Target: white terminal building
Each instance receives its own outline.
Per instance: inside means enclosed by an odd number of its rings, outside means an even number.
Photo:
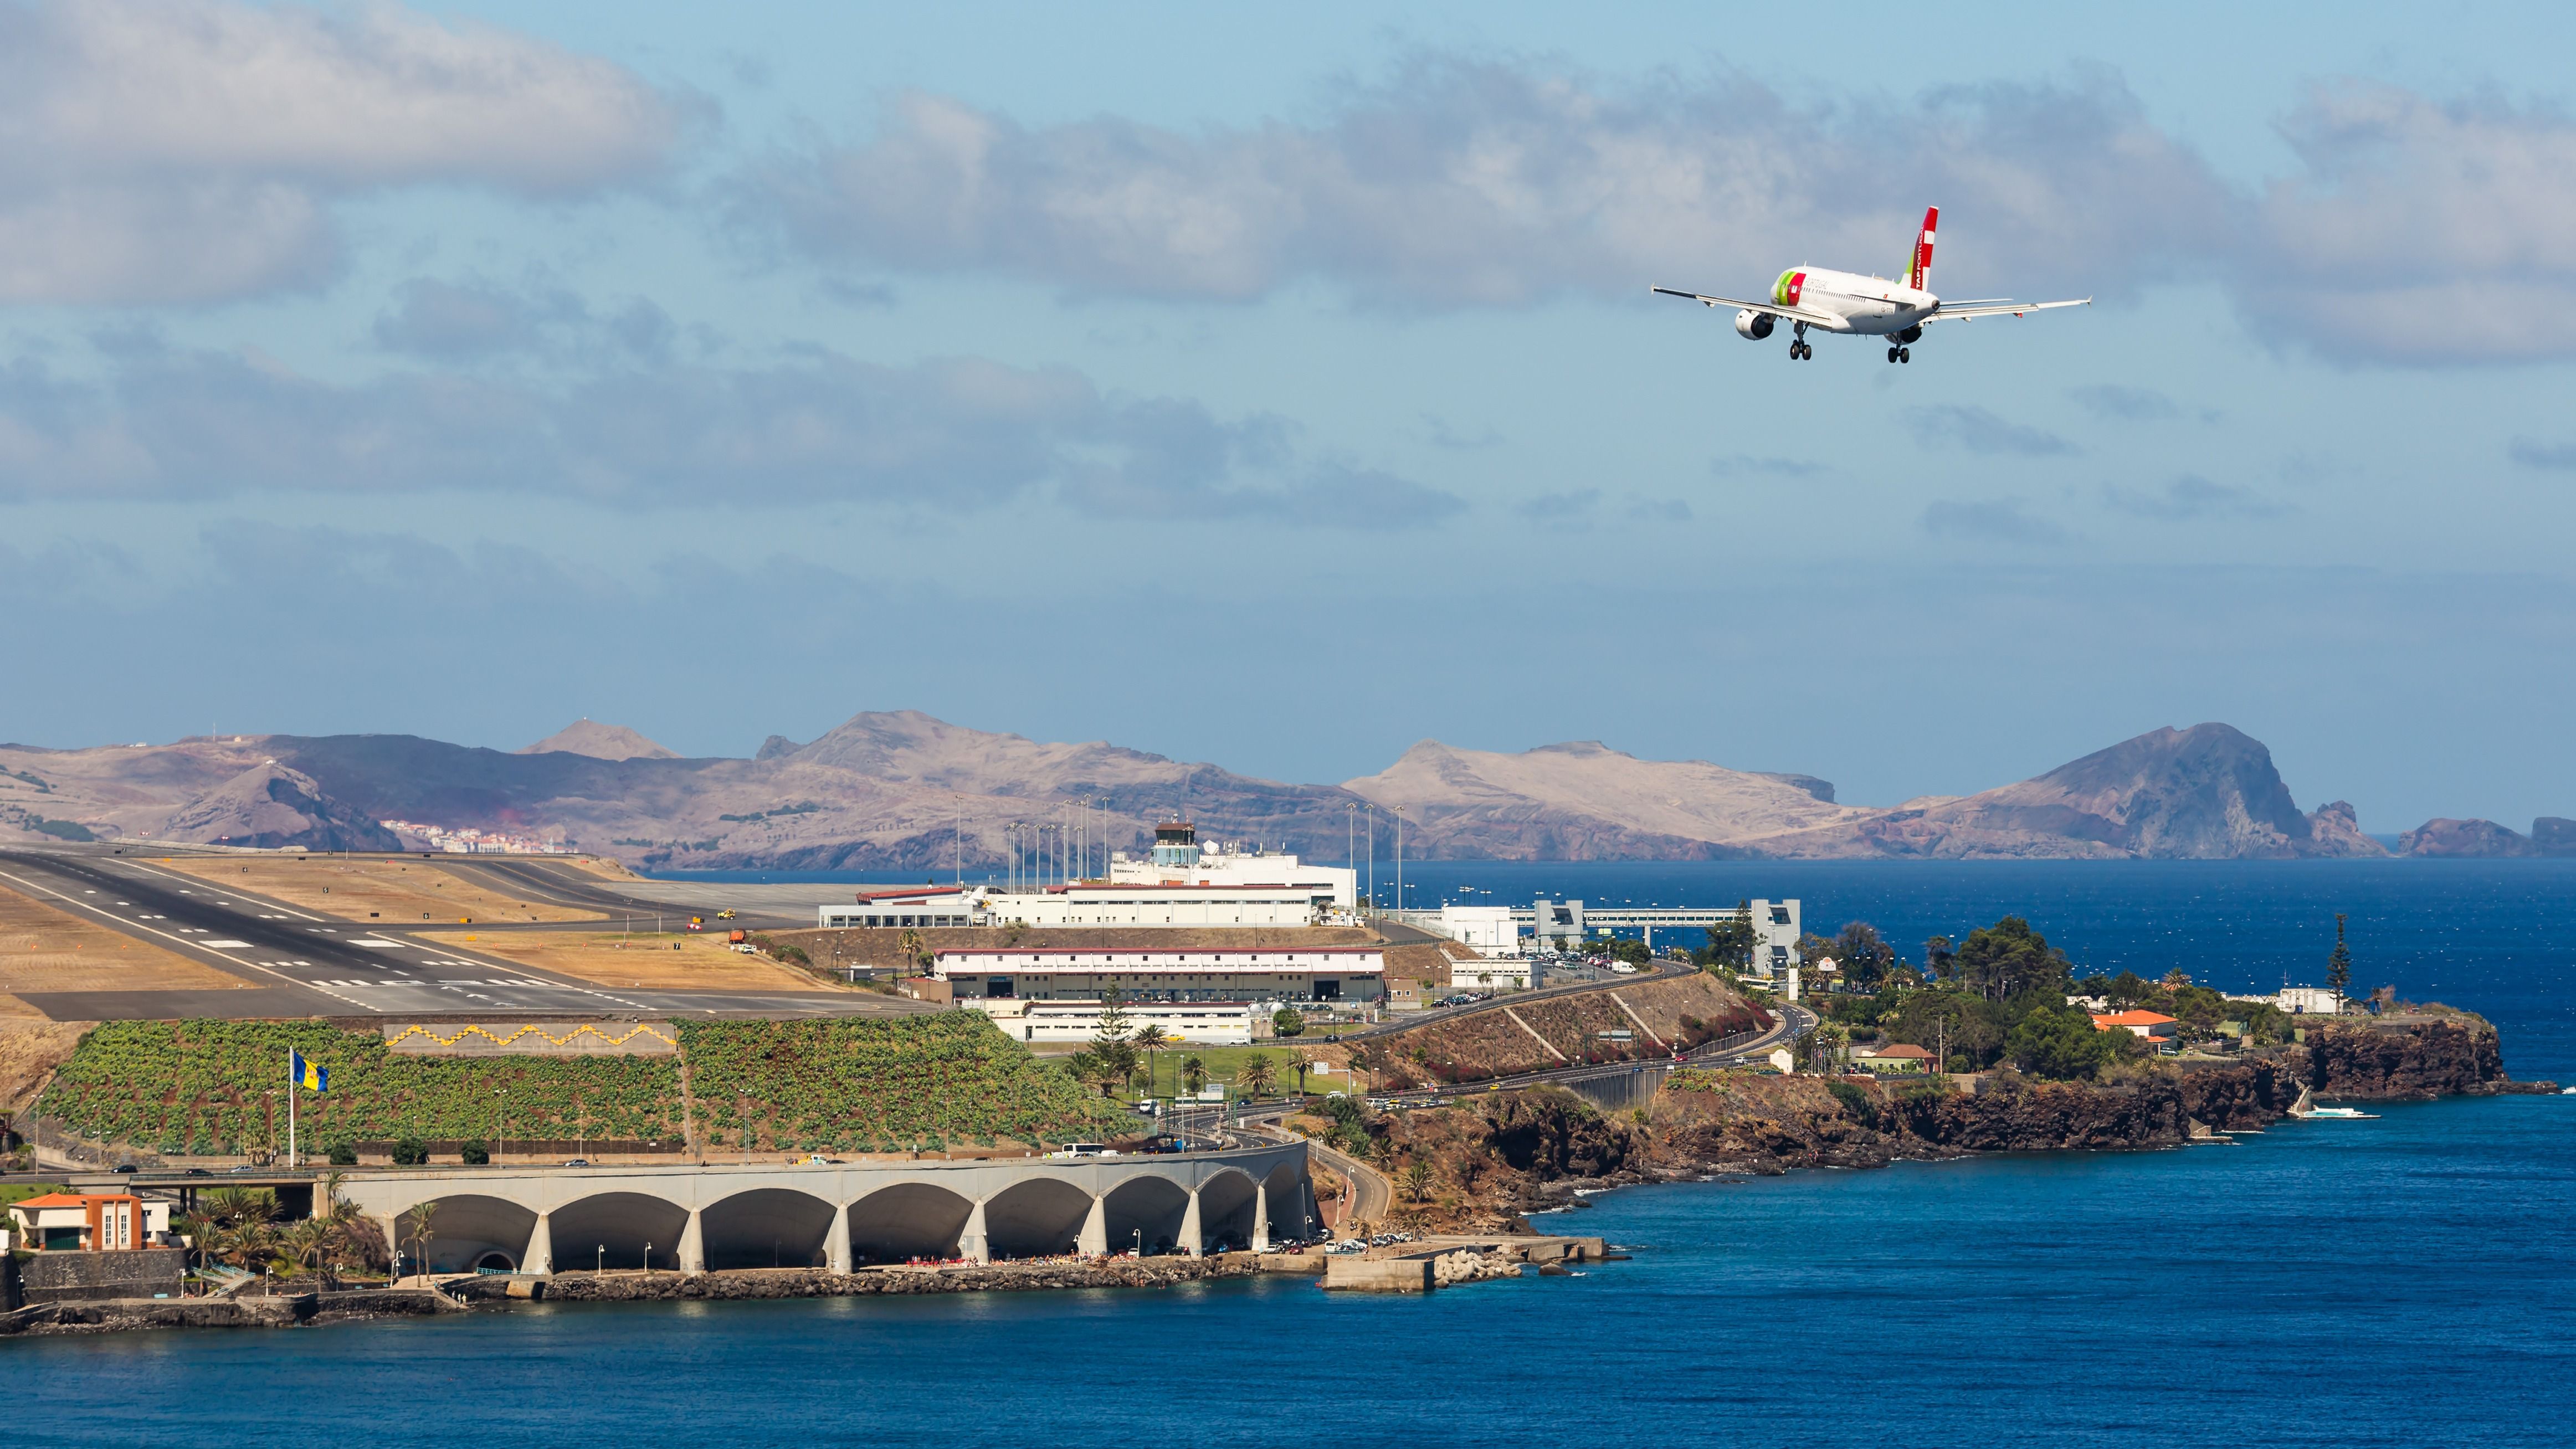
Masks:
[[[1385,996],[1383,949],[1378,947],[1121,949],[952,948],[935,952],[930,975],[947,983],[954,1004],[988,1013],[1003,1030],[1025,1041],[1083,1041],[1097,1033],[1105,992],[1118,991],[1131,1027],[1156,1026],[1177,1040],[1203,1044],[1244,1044],[1253,1040],[1280,1006],[1337,1010],[1380,1005]]]
[[[1356,873],[1347,868],[1302,865],[1294,854],[1247,851],[1196,840],[1194,827],[1185,821],[1158,825],[1156,845],[1147,861],[1114,854],[1106,881],[1075,881],[1019,890],[983,885],[927,886],[860,893],[851,904],[818,907],[818,924],[825,929],[969,927],[1303,926],[1350,918],[1357,905]]]

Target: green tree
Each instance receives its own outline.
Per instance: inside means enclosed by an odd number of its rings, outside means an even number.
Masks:
[[[1131,1039],[1134,1046],[1146,1054],[1145,1078],[1147,1093],[1151,1093],[1154,1088],[1154,1072],[1155,1054],[1159,1048],[1178,1041],[1157,1024],[1147,1023],[1136,1030]]]
[[[1874,990],[1896,963],[1895,953],[1874,927],[1865,922],[1853,921],[1844,926],[1830,949],[1840,965],[1845,980],[1862,990]]]
[[[2093,1077],[2104,1066],[2121,1059],[2125,1043],[2137,1040],[2126,1029],[2102,1030],[2095,1027],[2088,1014],[2078,1009],[2041,1007],[2030,1012],[2008,1033],[2004,1054],[2019,1069],[2044,1078],[2071,1080]]]
[[[1124,1084],[1134,1075],[1138,1062],[1137,1048],[1132,1040],[1128,1014],[1118,991],[1113,987],[1103,993],[1097,1027],[1088,1048],[1101,1081],[1111,1084],[1103,1087],[1103,1095],[1109,1095],[1116,1084]]]
[[[428,1268],[426,1256],[428,1246],[434,1235],[434,1220],[440,1202],[432,1198],[416,1205],[403,1215],[400,1223],[404,1242],[410,1248],[409,1257],[416,1273],[425,1273]]]
[[[1290,1007],[1281,1007],[1274,1014],[1272,1022],[1274,1035],[1283,1038],[1291,1038],[1301,1035],[1306,1027],[1301,1013]]]
[[[1408,1164],[1402,1174],[1401,1181],[1410,1201],[1418,1204],[1428,1201],[1433,1172],[1429,1163],[1418,1158]]]
[[[1275,1083],[1275,1068],[1269,1053],[1255,1052],[1247,1056],[1237,1073],[1237,1079],[1253,1097],[1267,1096]]]
[[[1734,914],[1709,929],[1707,946],[1695,955],[1705,969],[1739,972],[1749,969],[1759,939],[1749,900],[1741,900]]]
[[[1936,934],[1925,941],[1926,972],[1936,981],[1946,981],[1955,973],[1956,961],[1955,944],[1948,936]]]
[[[2326,977],[2328,986],[2340,997],[2347,991],[2351,980],[2351,958],[2346,939],[2346,914],[2339,912],[2335,915],[2336,929],[2336,942],[2329,959]]]
[[[1965,987],[1991,1000],[2003,1000],[2034,990],[2053,990],[2062,996],[2072,973],[2064,954],[2056,950],[2020,916],[2006,916],[1990,927],[1976,929],[1957,949],[1957,972]]]
[[[1185,1058],[1181,1065],[1182,1080],[1186,1091],[1194,1095],[1203,1089],[1207,1080],[1207,1069],[1203,1058],[1193,1055]]]

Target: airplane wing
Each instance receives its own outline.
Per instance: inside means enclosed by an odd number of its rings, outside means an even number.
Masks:
[[[1926,323],[1947,320],[1973,320],[1983,316],[2006,315],[2018,316],[2035,311],[2089,305],[2093,298],[2033,303],[2022,303],[2003,300],[1940,304],[1932,315],[1923,319]]]
[[[1793,321],[1800,321],[1833,329],[1841,327],[1845,320],[1835,315],[1811,309],[1784,306],[1768,302],[1748,301],[1693,293],[1653,286],[1650,292],[1698,301],[1707,306],[1746,309]]]

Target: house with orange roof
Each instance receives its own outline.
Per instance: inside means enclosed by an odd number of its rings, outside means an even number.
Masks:
[[[13,1240],[29,1249],[40,1251],[107,1251],[141,1249],[167,1241],[170,1204],[167,1200],[119,1193],[50,1193],[10,1203],[7,1210],[14,1224]]]
[[[2176,1044],[2179,1024],[2175,1018],[2144,1009],[2134,1009],[2115,1013],[2090,1015],[2096,1030],[2126,1030],[2156,1046],[2168,1047]]]

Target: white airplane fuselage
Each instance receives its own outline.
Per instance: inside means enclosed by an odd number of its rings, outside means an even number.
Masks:
[[[1820,268],[1797,267],[1783,272],[1772,289],[1775,304],[1826,314],[1837,320],[1810,322],[1808,326],[1833,333],[1883,336],[1901,333],[1920,324],[1937,309],[1938,297],[1904,282]]]

